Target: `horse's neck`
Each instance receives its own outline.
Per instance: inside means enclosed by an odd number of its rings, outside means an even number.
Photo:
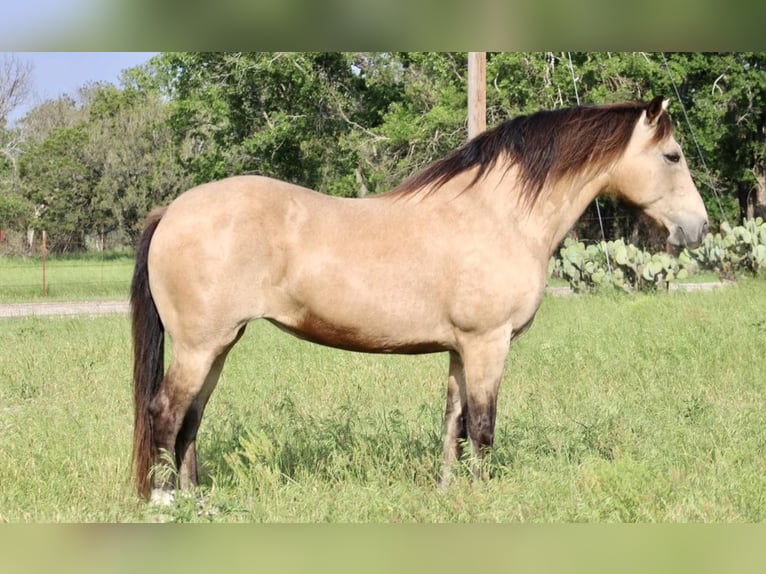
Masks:
[[[559,181],[554,187],[543,190],[530,209],[526,206],[517,189],[512,189],[518,184],[516,167],[509,170],[499,169],[492,170],[476,184],[476,189],[469,193],[464,191],[473,184],[474,172],[469,171],[459,175],[432,195],[423,192],[410,194],[412,198],[435,205],[448,205],[459,213],[464,200],[471,207],[478,201],[494,214],[496,220],[503,221],[524,237],[524,244],[542,260],[547,262],[553,252],[588,206],[608,184],[608,174],[582,174],[576,177]],[[474,208],[469,207],[460,217]],[[514,251],[519,247],[514,245]]]
[[[605,189],[607,181],[606,173],[596,176],[576,178],[572,180],[558,182],[554,187],[543,194],[533,206],[526,217],[520,218],[528,234],[537,236],[541,255],[548,259],[592,201]]]

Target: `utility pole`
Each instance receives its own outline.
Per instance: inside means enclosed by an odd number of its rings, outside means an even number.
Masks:
[[[486,129],[486,52],[468,52],[468,138],[471,139],[482,132]]]

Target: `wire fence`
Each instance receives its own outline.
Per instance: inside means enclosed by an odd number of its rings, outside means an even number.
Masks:
[[[75,253],[63,253],[61,238],[52,237],[44,232],[29,233],[8,229],[0,239],[0,303],[13,303],[52,300],[90,301],[97,300],[127,300],[134,263],[134,253],[119,242],[119,237],[110,235],[102,237],[99,241],[86,237],[84,242]]]
[[[0,259],[0,302],[13,302],[43,300],[93,300],[104,299],[127,300],[134,263],[132,257],[125,255],[117,257],[112,256],[100,259],[90,256],[80,260],[69,257],[60,259],[36,257],[25,259]]]

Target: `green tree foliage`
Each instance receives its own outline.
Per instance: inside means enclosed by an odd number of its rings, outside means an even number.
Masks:
[[[683,54],[674,58],[687,72],[685,95],[691,123],[695,128],[701,148],[709,164],[711,183],[719,190],[725,219],[737,219],[737,210],[741,217],[766,216],[766,54],[748,53],[716,54],[715,55]]]
[[[337,195],[354,195],[357,186],[354,174],[358,159],[354,146],[346,140],[352,127],[365,130],[379,122],[380,113],[375,106],[380,101],[374,88],[369,89],[351,55],[340,53],[259,53],[253,54],[191,53],[165,53],[152,63],[170,101],[172,127],[182,150],[181,161],[197,183],[240,173],[266,174]]]
[[[20,174],[23,184],[24,195],[35,207],[35,218],[30,222],[33,227],[52,232],[53,249],[81,249],[85,242],[85,235],[92,222],[107,215],[100,211],[99,202],[93,197],[92,190],[98,182],[98,174],[89,163],[85,150],[88,139],[86,125],[54,129],[44,141],[23,155],[20,166]]]
[[[386,65],[392,70],[391,80],[396,80],[401,87],[401,96],[389,105],[382,124],[374,129],[379,141],[373,155],[367,157],[368,176],[376,191],[384,191],[397,185],[408,176],[465,142],[467,134],[466,119],[466,54],[434,53],[397,53],[391,55]]]
[[[15,130],[7,130],[0,127],[0,231],[12,228],[23,227],[26,215],[29,211],[29,207],[18,192],[19,185],[17,159],[18,135]]]
[[[5,191],[0,191],[0,231],[7,229],[19,228],[25,225],[26,217],[29,212],[29,205],[20,197]]]
[[[70,98],[44,104],[25,119],[28,141],[20,163],[21,195],[30,205],[29,225],[47,231],[54,249],[79,249],[84,247],[86,237],[92,238],[98,247],[103,247],[105,237],[116,232],[132,240],[139,230],[141,222],[151,208],[168,202],[189,186],[191,181],[179,164],[165,104],[157,93],[131,88],[120,89],[111,85],[92,85],[81,90],[79,106]]]
[[[91,230],[101,235],[120,229],[134,239],[142,221],[151,208],[167,203],[191,185],[191,180],[184,172],[176,158],[178,154],[168,122],[167,108],[158,94],[127,88],[121,90],[113,86],[97,86],[88,93],[89,120],[87,124],[88,136],[86,154],[99,173],[99,178],[90,193],[102,208],[104,217],[91,221]]]

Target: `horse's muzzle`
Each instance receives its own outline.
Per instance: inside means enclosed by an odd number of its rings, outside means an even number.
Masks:
[[[680,250],[684,248],[694,249],[701,244],[708,232],[708,222],[706,219],[696,223],[687,223],[675,226],[672,230],[667,240],[668,245],[675,250]]]

